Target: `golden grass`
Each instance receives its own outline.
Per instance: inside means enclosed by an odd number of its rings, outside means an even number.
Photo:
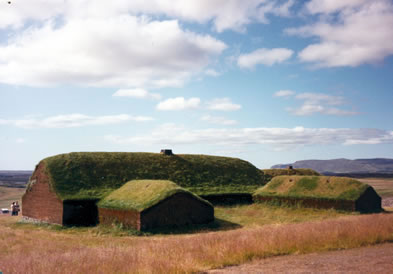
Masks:
[[[186,235],[142,237],[126,237],[98,236],[88,232],[82,233],[63,233],[42,227],[32,229],[31,225],[15,225],[17,218],[0,216],[0,271],[7,273],[150,273],[172,273],[193,272],[242,263],[255,259],[278,255],[351,248],[390,241],[393,241],[393,214],[374,214],[372,215],[347,216],[329,220],[280,225],[267,225],[260,227]]]

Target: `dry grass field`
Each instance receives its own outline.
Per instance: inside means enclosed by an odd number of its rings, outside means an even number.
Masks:
[[[203,271],[226,266],[242,264],[256,259],[288,254],[297,254],[362,247],[385,242],[393,242],[393,213],[389,212],[365,215],[329,210],[277,207],[260,204],[224,206],[215,207],[216,222],[209,225],[175,231],[162,231],[136,236],[134,232],[117,226],[110,227],[102,226],[93,227],[67,228],[51,225],[34,225],[20,222],[20,217],[12,217],[0,214],[0,271],[7,273],[138,273],[186,273]],[[392,180],[371,179],[365,183],[373,184],[378,192],[385,198],[393,197],[390,193],[393,188]],[[0,202],[8,204],[10,200],[14,200],[22,194],[9,189],[1,192]]]
[[[0,270],[7,273],[185,273],[203,271],[214,268],[245,263],[255,259],[287,254],[299,254],[331,250],[351,248],[386,242],[393,241],[393,214],[380,214],[353,216],[347,216],[321,221],[304,222],[293,224],[275,224],[249,228],[248,227],[226,231],[199,233],[188,235],[159,235],[147,237],[119,237],[111,235],[99,235],[93,230],[58,230],[45,226],[39,226],[28,224],[17,224],[17,217],[10,217],[0,216]]]

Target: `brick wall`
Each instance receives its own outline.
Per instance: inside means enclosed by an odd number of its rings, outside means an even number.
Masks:
[[[63,214],[63,204],[62,202],[51,189],[48,176],[45,173],[45,165],[42,161],[34,172],[30,180],[35,180],[35,183],[28,189],[26,191],[22,198],[22,214],[23,216],[39,220],[50,223],[63,224],[62,220]]]
[[[140,215],[141,214],[137,211],[129,210],[119,210],[102,208],[98,208],[99,222],[101,224],[105,224],[110,225],[114,223],[120,223],[127,227],[129,227],[133,228],[137,230],[141,230]]]

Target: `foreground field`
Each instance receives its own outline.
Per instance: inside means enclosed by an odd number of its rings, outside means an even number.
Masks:
[[[274,224],[223,231],[200,233],[188,235],[159,235],[147,237],[118,237],[111,234],[102,235],[97,228],[81,229],[62,229],[51,226],[41,226],[18,223],[18,218],[0,215],[0,270],[6,273],[138,273],[156,272],[163,273],[204,271],[209,269],[232,265],[241,264],[255,259],[287,254],[299,254],[331,250],[352,248],[393,241],[393,214],[383,213],[370,215],[346,216],[326,220],[287,224]]]

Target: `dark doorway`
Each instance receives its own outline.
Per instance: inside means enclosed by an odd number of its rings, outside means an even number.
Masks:
[[[63,210],[63,225],[70,226],[95,226],[98,222],[98,210],[96,204],[97,200],[69,200],[62,202],[64,203]]]
[[[235,193],[231,194],[219,194],[201,195],[200,197],[208,201],[214,205],[230,205],[251,204],[253,203],[252,196],[251,194],[247,193]]]

